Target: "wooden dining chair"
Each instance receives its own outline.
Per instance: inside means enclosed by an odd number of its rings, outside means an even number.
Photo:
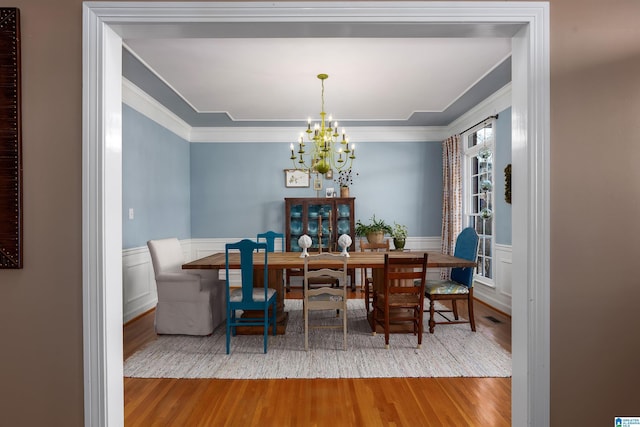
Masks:
[[[385,348],[389,349],[391,326],[397,327],[403,323],[409,323],[413,326],[412,331],[417,337],[417,348],[421,348],[422,340],[425,283],[428,258],[427,252],[420,255],[399,255],[385,254],[384,277],[382,288],[375,289],[373,300],[373,310],[372,314],[373,326],[373,334],[376,335],[376,325],[383,326],[385,337]]]
[[[276,290],[268,286],[268,252],[266,243],[260,243],[247,239],[234,243],[225,244],[225,260],[227,313],[226,330],[226,353],[230,354],[230,335],[236,335],[236,327],[241,326],[263,326],[263,345],[264,353],[267,353],[268,333],[269,326],[272,326],[272,335],[276,335],[277,331],[276,318]],[[230,253],[239,252],[240,260],[241,287],[231,287],[230,278]],[[262,269],[254,269],[253,256],[256,250],[264,252],[264,263]],[[235,312],[239,310],[245,311],[263,311],[263,316],[243,316],[238,317]],[[259,271],[264,274],[262,287],[254,287],[254,271]]]
[[[476,332],[473,304],[473,289],[474,267],[459,268],[451,268],[450,279],[446,280],[431,280],[426,284],[425,295],[429,300],[429,332],[433,333],[436,324],[447,324],[470,323],[472,331]],[[479,236],[473,227],[466,227],[456,238],[454,256],[460,258],[476,262],[478,254]],[[469,320],[460,320],[456,302],[460,300],[467,301]],[[435,309],[435,301],[451,301],[452,309]],[[444,320],[438,321],[434,320],[437,313]],[[452,319],[443,313],[452,313],[454,318]]]
[[[305,350],[309,349],[308,338],[310,328],[343,328],[343,347],[346,351],[347,344],[347,257],[339,254],[327,253],[319,253],[304,258],[303,290],[304,288],[303,307],[305,343]],[[320,323],[310,324],[309,317],[309,312],[318,310],[336,310],[338,317],[342,311],[342,324],[330,323]],[[326,285],[318,287],[311,287],[309,283],[315,279],[319,279]],[[327,267],[326,263],[330,263],[331,267]],[[331,284],[337,282],[337,287]]]
[[[372,269],[368,268],[361,268],[361,285],[364,291],[365,295],[364,299],[366,312],[368,314],[370,310],[373,298],[373,280]],[[389,252],[390,248],[390,243],[389,238],[380,243],[370,243],[364,240],[360,240],[360,251],[363,252],[369,251],[374,252]]]

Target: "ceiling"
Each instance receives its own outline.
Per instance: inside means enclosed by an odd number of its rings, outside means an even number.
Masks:
[[[317,38],[217,37],[212,38],[135,38],[124,40],[126,49],[147,73],[133,73],[123,64],[123,75],[148,92],[171,92],[173,100],[165,94],[164,104],[174,111],[184,111],[183,119],[193,126],[230,126],[284,124],[318,119],[321,108],[321,81],[316,77],[320,72],[330,75],[325,82],[325,111],[342,125],[446,125],[510,81],[511,38],[379,37]],[[149,79],[157,79],[156,85],[149,85]]]

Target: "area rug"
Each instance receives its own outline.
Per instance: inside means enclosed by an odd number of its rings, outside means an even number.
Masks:
[[[422,348],[416,349],[417,337],[412,334],[391,334],[389,349],[385,349],[384,334],[373,335],[366,320],[363,300],[348,300],[348,347],[346,351],[342,349],[342,329],[311,329],[309,338],[310,350],[304,351],[304,330],[301,300],[285,300],[285,311],[290,313],[285,335],[269,336],[267,355],[263,353],[263,336],[239,335],[231,338],[231,355],[225,353],[225,329],[223,324],[209,337],[177,336],[162,335],[127,359],[124,364],[124,377],[155,378],[211,378],[234,379],[311,378],[439,377],[511,377],[511,355],[480,332],[472,332],[467,324],[437,326],[434,334],[424,332]],[[315,312],[312,322],[337,322],[334,310]],[[429,318],[426,312],[425,326]]]

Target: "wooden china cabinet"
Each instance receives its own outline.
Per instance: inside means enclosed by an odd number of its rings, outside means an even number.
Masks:
[[[313,252],[324,251],[338,252],[342,249],[337,244],[338,238],[343,234],[351,235],[352,243],[348,250],[352,252],[355,248],[355,198],[326,198],[315,197],[311,198],[285,198],[285,250],[292,252],[302,252],[297,240],[306,233],[312,240],[312,246],[308,250]],[[287,287],[290,287],[289,277],[302,275],[301,270],[287,270]],[[355,278],[354,271],[350,269],[351,287],[355,289]]]

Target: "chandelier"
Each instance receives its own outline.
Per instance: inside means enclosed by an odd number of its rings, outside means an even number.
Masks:
[[[324,80],[328,79],[328,74],[318,74],[322,84],[320,122],[313,125],[309,117],[306,131],[301,133],[298,143],[297,156],[294,150],[294,143],[290,145],[292,160],[296,169],[309,169],[324,174],[333,169],[338,171],[351,168],[355,155],[355,149],[354,144],[349,145],[349,140],[343,127],[341,135],[338,131],[338,122],[332,122],[332,116],[328,117],[324,109]],[[308,143],[311,147],[307,153],[304,132]]]

